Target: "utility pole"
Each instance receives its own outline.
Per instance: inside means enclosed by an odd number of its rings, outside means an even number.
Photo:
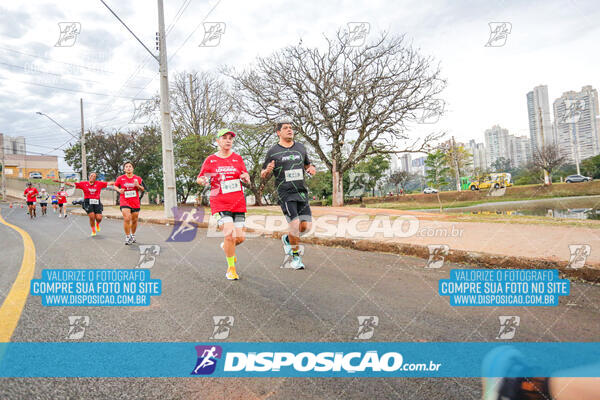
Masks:
[[[81,150],[82,168],[82,172],[81,181],[87,180],[87,165],[85,141],[84,130],[84,126],[83,105],[82,98],[80,98],[80,102],[81,124]]]
[[[164,208],[166,217],[173,217],[173,208],[177,207],[173,144],[171,126],[168,76],[167,57],[164,18],[163,0],[157,0],[158,4],[159,40],[159,53],[160,93],[161,101],[160,105],[161,119],[162,143],[163,171],[164,193]]]
[[[541,136],[542,141],[541,146],[538,143],[538,147],[537,151],[540,152],[540,151],[545,152],[545,142],[543,125],[542,112],[541,107],[538,107],[538,111],[539,121]],[[547,170],[543,168],[544,174],[544,181],[546,185],[547,185],[551,184],[549,174]]]
[[[166,40],[164,21],[164,13],[163,0],[157,0],[158,8],[158,18],[159,30],[158,34],[159,54],[159,58],[143,43],[106,3],[104,0],[100,0],[103,4],[151,55],[155,59],[159,62],[160,86],[160,93],[161,133],[162,151],[163,171],[164,211],[167,218],[173,217],[173,210],[177,205],[173,146],[170,110],[167,59]]]
[[[460,173],[459,169],[458,158],[457,150],[455,140],[453,135],[452,138],[452,150],[451,154],[455,168],[455,176],[457,191],[461,191]]]
[[[576,166],[577,174],[581,175],[580,169],[579,148],[579,142],[576,131],[576,124],[574,121],[571,126],[572,126],[572,131],[571,135],[574,143],[572,147],[574,151],[573,152]]]

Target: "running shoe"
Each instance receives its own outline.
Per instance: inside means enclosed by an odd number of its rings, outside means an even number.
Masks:
[[[97,235],[98,234],[94,231],[92,231],[91,236],[93,237]]]
[[[483,380],[483,400],[545,400],[550,399],[548,383],[548,378],[533,378],[505,377],[508,375],[517,376],[523,372],[527,366],[528,366],[522,353],[515,349],[509,346],[501,346],[496,348],[486,355],[483,362],[482,372]]]
[[[126,245],[130,245],[132,244],[130,235],[126,235],[125,237],[125,241],[124,244]]]
[[[300,256],[294,256],[292,261],[291,261],[290,265],[292,268],[297,270],[304,269],[305,267]]]
[[[234,268],[230,268],[227,270],[226,277],[229,280],[237,280],[239,279],[239,275],[237,273]]]
[[[284,234],[281,238],[283,245],[284,253],[287,254],[292,254],[292,247],[289,242],[289,239],[288,234]]]
[[[130,236],[131,242],[131,244],[136,243],[135,235],[131,234]]]

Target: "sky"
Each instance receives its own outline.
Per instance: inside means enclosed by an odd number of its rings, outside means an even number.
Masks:
[[[445,102],[444,113],[435,124],[422,124],[411,127],[410,134],[414,137],[433,131],[444,131],[458,141],[484,141],[484,131],[497,123],[513,134],[529,136],[526,102],[526,93],[539,84],[548,85],[550,104],[566,90],[580,90],[585,84],[600,88],[599,66],[600,12],[596,2],[575,0],[557,1],[462,0],[450,1],[313,1],[164,0],[170,77],[181,71],[200,70],[217,71],[220,66],[248,67],[258,56],[267,56],[278,49],[300,42],[309,47],[324,47],[324,36],[331,36],[351,22],[368,23],[370,39],[384,31],[404,35],[422,54],[432,56],[439,64],[448,85],[440,97]],[[158,64],[99,0],[17,1],[0,4],[0,132],[10,136],[26,136],[28,153],[63,155],[62,150],[74,139],[36,111],[45,113],[76,135],[80,130],[79,98],[83,98],[85,128],[103,128],[109,131],[140,127],[129,123],[134,113],[134,99],[150,98],[159,91]],[[158,29],[157,2],[150,0],[104,0],[151,51],[155,52],[155,35]],[[218,23],[225,31],[215,46],[201,46],[208,23]],[[501,40],[486,46],[490,38],[490,23],[505,22],[510,28],[505,43]],[[76,21],[79,32],[74,40],[60,42],[60,23]],[[71,171],[70,167],[59,158],[60,171]]]

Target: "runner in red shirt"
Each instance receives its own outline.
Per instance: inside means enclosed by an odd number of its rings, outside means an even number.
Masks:
[[[67,218],[66,207],[65,205],[67,202],[68,193],[65,190],[65,186],[63,185],[65,184],[61,185],[59,190],[56,195],[57,195],[58,204],[59,208],[59,218]]]
[[[82,206],[89,218],[89,223],[92,230],[91,236],[95,236],[100,230],[100,224],[102,220],[103,206],[100,199],[101,191],[108,186],[115,184],[112,182],[96,181],[97,175],[96,173],[90,173],[88,181],[83,181],[74,183],[66,182],[65,184],[82,190],[84,194],[84,198]]]
[[[224,241],[221,246],[225,253],[228,265],[226,279],[235,280],[239,279],[235,266],[235,247],[245,240],[244,232],[246,205],[245,198],[241,182],[250,183],[250,178],[242,158],[231,150],[234,138],[236,134],[228,129],[222,129],[216,134],[219,151],[206,159],[197,178],[197,183],[204,186],[210,181],[211,186],[210,199],[211,213],[218,218],[218,229],[223,229]]]
[[[30,217],[30,219],[32,219],[37,216],[36,215],[36,202],[37,196],[39,193],[37,189],[38,188],[33,187],[31,182],[28,182],[26,188],[24,192],[24,197],[26,197],[26,200]]]
[[[134,165],[130,162],[126,162],[124,165],[125,174],[120,176],[115,180],[114,185],[118,190],[120,194],[120,208],[124,219],[125,245],[130,245],[136,242],[135,236],[140,208],[141,208],[140,199],[140,194],[145,190],[142,181],[141,177],[134,175]]]

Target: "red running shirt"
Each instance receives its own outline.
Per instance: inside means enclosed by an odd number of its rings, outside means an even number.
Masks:
[[[228,158],[222,158],[216,155],[211,155],[205,160],[198,176],[204,176],[209,177],[211,186],[210,199],[211,213],[214,214],[221,211],[240,212],[246,213],[246,203],[244,194],[240,179],[240,175],[248,172],[242,158],[237,153],[232,153]]]
[[[31,187],[33,188],[26,188],[23,194],[27,196],[27,201],[30,202],[35,202],[38,194],[38,192],[37,188]]]
[[[136,180],[141,186],[142,182],[142,178],[138,176],[134,175],[130,178],[127,177],[127,175],[122,175],[117,178],[114,186],[116,187],[125,189],[124,193],[120,194],[120,206],[125,206],[136,209],[141,207],[140,204],[139,192],[134,185]]]
[[[58,204],[65,204],[67,201],[67,199],[66,199],[68,195],[66,191],[58,191],[57,194]]]
[[[79,182],[75,183],[75,188],[81,189],[83,191],[85,199],[100,199],[101,190],[107,187],[109,185],[105,182],[101,181],[95,181],[93,185],[88,181]]]

